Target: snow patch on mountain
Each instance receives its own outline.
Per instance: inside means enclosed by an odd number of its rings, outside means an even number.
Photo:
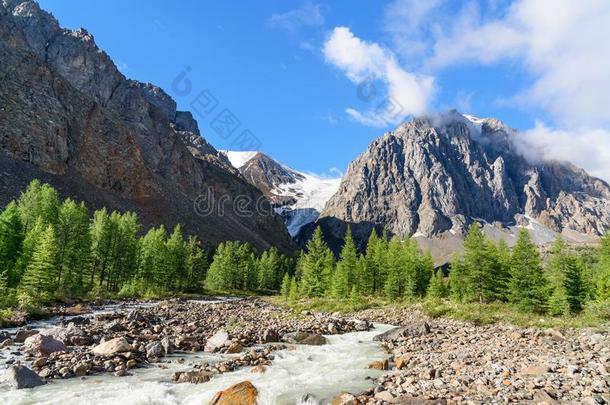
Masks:
[[[259,152],[253,151],[222,151],[227,157],[233,166],[241,172],[245,179],[262,191],[273,204],[276,212],[284,218],[289,234],[294,238],[302,227],[317,220],[326,203],[338,190],[341,178],[329,178],[311,173],[298,171],[272,159]],[[258,165],[261,159],[268,159],[264,165]],[[266,173],[261,173],[261,167],[265,167]]]
[[[222,150],[221,153],[225,154],[229,160],[231,164],[237,169],[241,168],[243,166],[259,152],[255,151],[234,151]]]

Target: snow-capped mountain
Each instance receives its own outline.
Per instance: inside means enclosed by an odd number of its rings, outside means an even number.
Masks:
[[[610,227],[610,185],[568,162],[528,158],[535,152],[525,144],[519,133],[495,118],[479,118],[451,111],[416,118],[385,134],[371,143],[368,149],[350,164],[337,191],[327,203],[317,222],[323,229],[326,239],[340,245],[346,228],[349,224],[355,237],[365,241],[372,227],[383,228],[393,235],[411,235],[425,242],[424,248],[430,249],[439,263],[449,258],[452,252],[460,249],[463,236],[473,221],[484,224],[487,232],[509,242],[519,227],[528,227],[537,243],[546,244],[560,234],[569,242],[584,243],[594,241]]]
[[[325,178],[309,173],[297,171],[277,161],[262,153],[254,151],[223,151],[231,163],[242,175],[247,181],[257,187],[272,203],[276,211],[284,218],[290,236],[295,236],[303,226],[315,222],[326,203],[338,189],[341,178]]]

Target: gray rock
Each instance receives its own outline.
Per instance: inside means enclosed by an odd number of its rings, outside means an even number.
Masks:
[[[172,354],[174,351],[175,347],[173,343],[170,338],[166,336],[167,337],[162,338],[161,340],[161,344],[166,355],[168,354]]]
[[[27,338],[24,343],[23,348],[24,351],[31,354],[36,354],[44,356],[47,356],[55,352],[64,352],[68,350],[64,343],[49,336],[41,334],[37,334]]]
[[[33,388],[44,384],[44,381],[33,371],[25,366],[19,365],[17,366],[11,366],[8,371],[7,376],[7,382],[13,387],[18,389],[29,388]]]
[[[263,343],[267,343],[278,342],[280,339],[279,335],[275,329],[266,329],[263,333],[262,339]]]
[[[206,341],[205,348],[204,350],[207,352],[213,352],[219,349],[224,346],[229,339],[228,333],[224,329],[220,329],[212,336]]]
[[[304,332],[291,332],[293,333],[288,333],[282,336],[282,340],[287,343],[309,345],[324,345],[327,343],[327,339],[322,335]]]
[[[152,342],[146,345],[146,354],[147,358],[151,359],[152,358],[159,358],[165,356],[165,351],[162,344],[158,341],[154,342]]]
[[[387,331],[374,337],[373,340],[376,341],[386,341],[393,340],[397,339],[401,337],[413,337],[422,336],[430,333],[430,328],[429,324],[425,322],[418,323],[408,326],[394,328]]]
[[[96,355],[105,356],[110,356],[119,353],[131,351],[131,346],[127,340],[123,337],[120,337],[101,343],[92,349],[92,353]]]
[[[14,341],[17,343],[23,343],[27,338],[36,334],[40,332],[37,330],[21,329],[16,332],[16,333]]]

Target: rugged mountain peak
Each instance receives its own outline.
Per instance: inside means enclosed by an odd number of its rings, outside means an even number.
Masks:
[[[597,237],[610,225],[610,187],[604,181],[592,177],[569,163],[553,161],[531,162],[520,155],[515,144],[518,134],[497,119],[481,119],[450,111],[442,114],[417,118],[373,141],[367,150],[351,163],[336,193],[328,202],[321,216],[343,223],[384,226],[394,234],[437,237],[447,232],[460,235],[474,219],[507,227],[518,223],[527,225],[528,218],[539,223],[556,232],[569,231]]]
[[[262,194],[243,179],[226,158],[201,137],[197,124],[190,113],[177,111],[175,101],[157,86],[128,79],[119,71],[110,57],[96,45],[93,36],[83,29],[73,30],[62,29],[52,15],[44,11],[33,1],[2,0],[0,4],[0,74],[3,84],[0,88],[0,174],[0,205],[18,195],[20,189],[34,177],[50,182],[64,195],[87,201],[91,207],[107,206],[112,209],[137,211],[146,225],[184,223],[187,232],[197,234],[206,242],[213,244],[226,239],[238,239],[251,242],[260,249],[275,245],[286,252],[294,246],[279,217],[254,210],[253,214],[243,215],[231,206],[237,197],[258,201]],[[229,207],[215,206],[220,200]]]
[[[284,219],[287,228],[291,236],[296,236],[303,227],[315,221],[329,198],[336,192],[340,179],[336,178],[323,178],[314,174],[299,172],[277,161],[262,152],[246,152],[222,151],[247,181],[258,188],[271,201],[274,208]]]

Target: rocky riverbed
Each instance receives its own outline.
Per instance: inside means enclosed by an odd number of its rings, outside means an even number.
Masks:
[[[391,369],[376,382],[376,386],[360,397],[362,401],[385,403],[530,403],[543,404],[566,403],[610,404],[610,337],[607,327],[600,330],[552,330],[527,329],[504,325],[474,326],[470,324],[447,319],[430,319],[411,309],[364,310],[357,315],[362,319],[393,324],[400,327],[377,338],[386,349]]]
[[[113,403],[129,391],[127,403],[235,403],[237,395],[247,403],[257,400],[259,404],[330,403],[334,404],[384,403],[610,403],[610,344],[608,330],[546,330],[526,329],[503,325],[478,326],[446,319],[430,319],[411,309],[379,309],[363,311],[350,318],[333,314],[289,311],[255,298],[217,302],[172,300],[167,302],[113,305],[86,315],[86,307],[68,313],[73,315],[20,328],[0,331],[0,364],[5,369],[0,389],[7,389],[8,403],[34,403],[43,398],[52,398],[48,403],[68,403],[78,398],[104,403]],[[33,390],[17,389],[44,385]],[[216,394],[231,387],[224,395]]]

